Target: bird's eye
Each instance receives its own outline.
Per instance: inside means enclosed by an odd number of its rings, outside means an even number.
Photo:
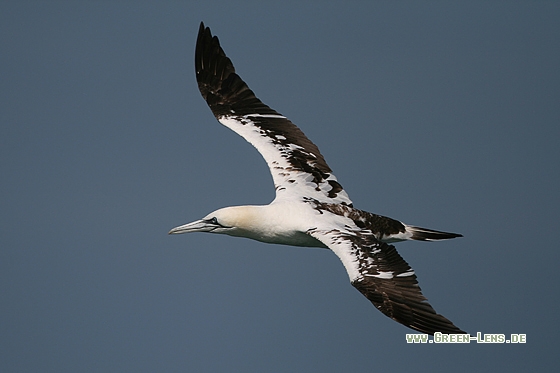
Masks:
[[[218,227],[225,228],[229,228],[220,223],[216,217],[213,217],[205,220],[208,224],[210,224],[216,226],[216,228]]]

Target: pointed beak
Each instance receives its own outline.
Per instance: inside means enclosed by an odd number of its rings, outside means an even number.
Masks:
[[[178,234],[194,232],[210,232],[215,229],[219,227],[219,225],[214,224],[210,221],[206,220],[199,220],[187,224],[176,227],[170,230],[167,234]]]

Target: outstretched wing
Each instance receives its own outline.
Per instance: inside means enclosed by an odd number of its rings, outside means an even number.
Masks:
[[[437,332],[459,334],[465,333],[446,318],[436,312],[423,296],[415,274],[413,270],[396,251],[395,247],[376,239],[370,231],[355,231],[334,229],[329,231],[311,230],[309,234],[323,243],[333,251],[342,261],[349,275],[351,283],[355,287],[373,303],[375,307],[387,316],[400,323],[415,330],[429,334]]]
[[[196,77],[200,91],[216,118],[224,125],[239,134],[259,151],[269,166],[275,186],[277,199],[310,197],[323,202],[338,203],[351,205],[351,201],[325,161],[318,148],[288,119],[260,101],[241,78],[237,75],[230,59],[225,55],[217,37],[213,37],[210,30],[201,23],[196,45],[195,60]]]

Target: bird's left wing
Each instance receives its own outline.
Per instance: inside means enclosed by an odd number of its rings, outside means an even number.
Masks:
[[[316,146],[305,136],[303,132],[288,119],[260,101],[241,78],[235,72],[232,62],[225,54],[217,38],[212,36],[210,29],[201,23],[195,51],[195,66],[197,82],[201,93],[218,121],[243,137],[259,151],[269,166],[275,186],[277,199],[287,199],[307,197],[323,202],[351,205],[350,199],[339,183]]]
[[[465,333],[446,318],[436,312],[428,302],[421,292],[415,273],[405,260],[399,255],[394,246],[380,241],[370,232],[366,230],[357,231],[338,229],[330,230],[311,230],[307,233],[322,242],[338,256],[347,270],[351,283],[383,313],[387,316],[400,323],[415,330],[429,334],[437,332],[456,334],[461,334]]]

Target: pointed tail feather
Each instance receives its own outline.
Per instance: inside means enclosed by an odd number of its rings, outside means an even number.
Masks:
[[[406,231],[412,234],[409,239],[415,240],[428,241],[435,241],[439,240],[456,238],[462,236],[461,234],[445,232],[428,229],[414,226],[410,226],[406,225]]]

